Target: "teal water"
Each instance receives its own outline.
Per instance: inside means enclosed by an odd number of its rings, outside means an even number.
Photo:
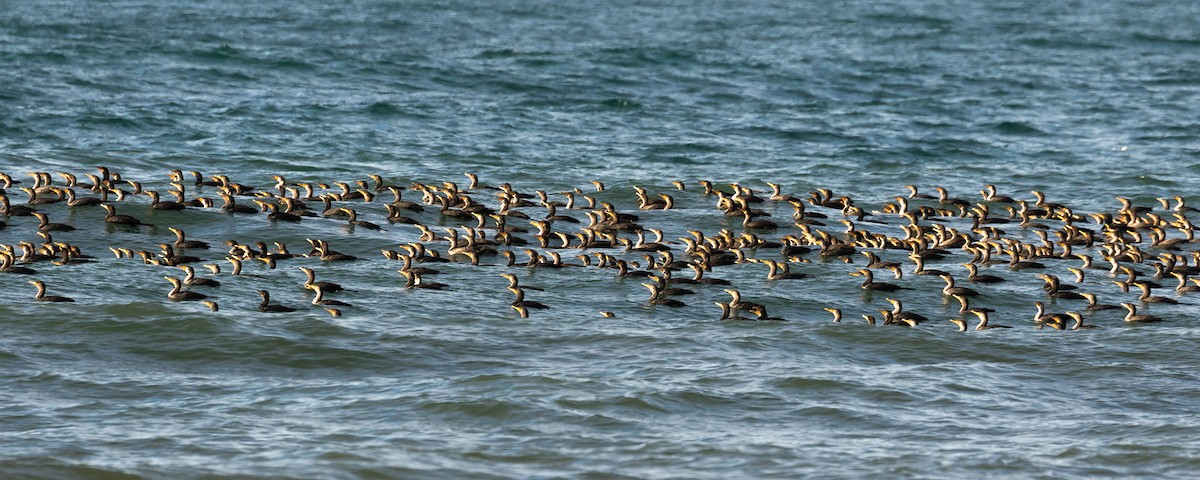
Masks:
[[[495,258],[438,265],[449,291],[410,291],[380,250],[419,240],[419,230],[399,223],[377,233],[318,218],[292,225],[205,209],[156,213],[140,195],[117,206],[156,228],[106,228],[101,210],[53,204],[40,209],[79,230],[55,234],[98,260],[84,265],[31,264],[52,294],[72,296],[75,305],[36,304],[28,277],[0,273],[0,476],[18,478],[383,478],[1078,477],[1188,477],[1198,467],[1195,297],[1156,290],[1183,303],[1139,309],[1165,318],[1157,325],[1124,325],[1119,312],[1089,315],[1098,331],[1066,332],[1033,329],[1031,301],[1047,299],[1032,274],[996,266],[985,270],[1010,281],[985,287],[975,304],[997,309],[992,321],[1017,328],[959,334],[944,320],[958,315],[936,278],[876,276],[915,288],[896,296],[933,320],[913,330],[867,326],[858,316],[888,307],[883,294],[863,295],[850,266],[835,259],[792,265],[809,279],[769,281],[763,264],[718,267],[712,272],[789,322],[721,322],[713,302],[729,299],[719,286],[702,286],[678,309],[648,305],[642,281],[593,268],[508,268]],[[29,185],[28,171],[95,173],[99,164],[163,192],[171,169],[200,170],[266,189],[278,173],[291,182],[355,181],[377,173],[393,185],[466,183],[465,171],[524,192],[581,190],[626,212],[636,211],[635,185],[676,198],[675,210],[636,212],[675,240],[691,229],[741,231],[738,219],[723,218],[697,181],[738,182],[766,195],[768,180],[799,198],[822,186],[876,211],[912,184],[976,201],[984,183],[1032,203],[1031,189],[1086,213],[1117,210],[1116,195],[1157,208],[1156,198],[1180,194],[1193,202],[1200,175],[1200,8],[1190,3],[893,2],[869,5],[810,2],[608,2],[600,5],[546,2],[356,2],[331,7],[311,2],[6,2],[0,12],[0,170]],[[165,299],[173,269],[112,257],[109,246],[153,251],[172,238],[168,225],[215,246],[187,252],[222,266],[221,287],[207,290],[222,310]],[[243,276],[230,276],[222,242],[281,242],[304,254],[307,238],[321,238],[362,260],[343,264],[304,258],[281,261],[277,270],[249,261]],[[299,265],[353,290],[331,296],[353,304],[338,318],[311,307]],[[521,320],[510,307],[504,272],[545,290],[527,295],[552,307]],[[1093,270],[1081,287],[1114,304],[1137,296],[1116,291],[1105,270]],[[0,243],[41,242],[31,217],[8,217]],[[296,314],[260,314],[255,290],[265,288]],[[899,220],[883,214],[859,227],[897,236]],[[384,223],[383,194],[374,204],[351,203],[366,220]],[[929,265],[965,277],[960,254]],[[774,221],[788,222],[788,204],[766,203]],[[416,216],[431,226],[462,224],[429,212]],[[1036,244],[1034,234],[1010,224],[1008,236]],[[811,207],[833,217],[824,231],[841,233],[836,210]],[[847,320],[833,325],[823,307],[841,307]],[[1071,262],[1048,262],[1067,283]],[[1079,301],[1056,300],[1053,311],[1079,309]],[[495,208],[495,194],[480,188],[474,196]],[[28,198],[15,187],[6,192],[18,204]],[[779,258],[775,250],[759,249],[754,258]],[[883,251],[886,260],[908,261],[900,252]],[[189,187],[189,197],[216,193]],[[790,226],[763,238],[798,232]]]

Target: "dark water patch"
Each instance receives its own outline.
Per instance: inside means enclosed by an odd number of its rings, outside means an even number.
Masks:
[[[9,352],[7,348],[3,348],[5,349],[0,349],[0,359],[8,361],[14,361],[21,360],[21,356],[15,353]]]
[[[41,63],[66,64],[70,62],[71,58],[65,54],[57,52],[36,52],[32,53],[21,53],[16,56],[22,61],[37,64]]]
[[[1190,81],[1196,74],[1200,67],[1195,65],[1187,65],[1189,66],[1154,70],[1151,74],[1153,76],[1145,82],[1147,86],[1156,87],[1185,87],[1193,85]],[[1178,105],[1165,105],[1169,107]]]
[[[955,22],[951,19],[911,12],[889,11],[891,12],[878,12],[865,15],[861,20],[865,23],[894,24],[906,26],[919,26],[927,28],[947,28],[953,26]]]
[[[991,125],[997,132],[1005,135],[1026,136],[1045,136],[1049,134],[1027,122],[1013,121],[1006,121]]]
[[[1200,137],[1199,135],[1182,131],[1184,130],[1197,131],[1197,127],[1180,128],[1181,133],[1177,134],[1164,133],[1160,133],[1149,135],[1144,135],[1133,137],[1136,142],[1154,143],[1160,142],[1169,143],[1195,143]],[[1169,131],[1175,129],[1163,129]]]
[[[983,395],[988,393],[988,390],[969,385],[958,383],[945,383],[941,385],[942,389],[950,393],[957,395]]]
[[[133,130],[137,130],[143,128],[144,124],[141,120],[127,116],[119,115],[100,115],[92,114],[84,117],[78,120],[79,125],[86,128],[100,127],[103,128],[112,128]]]
[[[194,60],[204,63],[236,64],[264,70],[272,74],[277,74],[281,71],[306,71],[316,69],[316,65],[303,59],[285,55],[273,56],[264,56],[260,53],[251,50],[239,48],[228,44],[224,44],[216,47],[196,50],[166,50],[166,52],[187,60]]]
[[[64,80],[65,84],[73,86],[86,88],[108,93],[114,93],[127,92],[131,91],[124,83],[118,80],[110,80],[103,82],[97,79],[80,76],[72,76]]]
[[[640,103],[628,99],[610,98],[599,102],[600,106],[613,109],[622,110],[639,109],[643,107]]]
[[[752,398],[748,395],[731,396],[714,392],[688,389],[665,392],[657,392],[643,397],[648,404],[652,404],[667,411],[679,413],[690,411],[696,408],[713,408],[732,407],[736,405],[746,406],[761,401],[777,400],[775,396],[765,395],[759,398]]]
[[[381,101],[373,103],[366,108],[367,113],[374,116],[379,116],[383,117],[401,115],[404,113],[401,109],[388,102]]]
[[[452,401],[426,400],[419,403],[417,407],[428,414],[439,415],[451,419],[485,419],[501,421],[514,421],[522,419],[527,419],[540,414],[540,410],[534,409],[524,405],[501,399],[461,398]]]
[[[818,391],[837,391],[844,390],[854,385],[842,381],[827,379],[823,379],[799,377],[787,377],[770,382],[773,386],[783,389],[795,389],[805,391],[817,390]]]
[[[318,456],[320,460],[340,463],[344,462],[367,463],[374,459],[353,452],[341,451],[332,451],[323,453]]]
[[[369,330],[361,330],[354,328],[354,324],[343,324],[327,322],[326,312],[314,309],[306,318],[298,318],[294,317],[285,325],[288,331],[303,335],[307,337],[333,340],[370,341],[374,336],[374,332]],[[354,294],[351,292],[343,292],[343,298],[350,299],[344,295]],[[353,307],[347,307],[342,310],[351,311]],[[273,301],[278,297],[272,296]],[[360,301],[356,298],[349,300]]]
[[[441,468],[433,467],[423,468],[404,466],[381,466],[368,468],[356,468],[351,470],[355,478],[387,480],[398,478],[413,478],[444,479],[448,480],[464,478],[499,479],[512,478],[516,476],[479,469],[475,470],[469,469]]]
[[[623,395],[618,397],[597,398],[585,400],[575,399],[558,399],[554,402],[563,408],[586,411],[597,411],[606,412],[610,415],[621,416],[632,416],[639,417],[654,413],[668,413],[670,410],[638,396],[628,395]]]
[[[195,50],[190,52],[193,57],[206,60],[226,60],[238,58],[243,55],[243,51],[227,44],[223,44],[219,46],[201,50]]]
[[[523,65],[534,67],[558,63],[549,59],[559,55],[559,52],[551,51],[528,51],[510,48],[504,48],[500,49],[488,49],[480,51],[474,58],[489,60],[496,59],[520,59],[524,60]]]
[[[843,425],[853,425],[865,428],[875,428],[886,427],[887,423],[878,414],[859,411],[853,407],[820,405],[821,406],[808,406],[789,413],[791,415],[837,428],[843,428]]]
[[[187,73],[208,80],[214,80],[220,82],[228,81],[247,82],[258,80],[255,76],[244,70],[239,70],[216,67],[204,69],[187,69],[181,73]]]
[[[301,71],[318,69],[317,65],[303,59],[284,57],[282,58],[273,58],[268,60],[264,60],[267,66],[273,69],[294,70],[299,70]]]
[[[703,105],[718,106],[725,106],[736,105],[746,100],[744,95],[740,93],[723,91],[707,92],[699,95],[697,102]]]
[[[1180,454],[1178,447],[1172,446],[1158,446],[1130,444],[1118,444],[1093,453],[1087,456],[1085,462],[1094,468],[1120,472],[1127,474],[1146,476],[1172,476],[1187,477],[1192,470],[1200,465],[1200,461]]]
[[[500,58],[502,59],[519,57],[525,55],[525,54],[514,49],[491,49],[487,50],[483,50],[476,55],[476,58],[485,59],[495,59]]]
[[[510,451],[500,448],[495,448],[482,451],[472,451],[464,453],[463,457],[475,461],[479,461],[490,465],[509,464],[534,464],[543,462],[556,463],[569,461],[570,457],[548,454],[544,452],[532,451]]]
[[[243,363],[249,361],[259,364],[298,369],[349,369],[394,366],[387,356],[357,349],[336,347],[307,341],[268,336],[248,338],[227,338],[218,344],[199,346],[182,343],[169,348],[137,346],[126,347],[128,353],[166,361],[193,362],[199,361],[212,364]]]
[[[145,477],[115,469],[99,467],[39,457],[7,460],[0,461],[0,474],[14,478],[57,480],[68,480],[72,479],[89,480],[138,480],[150,477]]]
[[[235,117],[239,117],[248,115],[254,113],[254,106],[242,105],[221,107],[211,113],[217,115]]]
[[[718,142],[709,142],[691,141],[693,142],[671,143],[661,143],[653,145],[648,150],[653,154],[672,154],[679,155],[690,154],[701,155],[719,153],[726,151],[728,147]],[[689,162],[694,160],[685,160]]]
[[[1143,32],[1135,32],[1129,36],[1131,39],[1144,45],[1165,46],[1175,48],[1183,47],[1188,48],[1200,47],[1200,37],[1185,37],[1169,35],[1155,34]]]
[[[834,129],[823,128],[815,129],[791,129],[759,125],[751,127],[739,128],[728,133],[734,132],[756,138],[763,137],[772,137],[787,141],[795,141],[816,143],[825,145],[854,144],[866,143],[866,139],[859,137],[838,132]]]
[[[521,94],[533,96],[543,96],[540,100],[550,102],[559,101],[563,92],[555,86],[530,82],[524,82],[513,80],[492,81],[490,85],[502,93],[508,93]]]
[[[1023,38],[1017,41],[1019,44],[1037,49],[1085,50],[1083,51],[1094,50],[1098,51],[1109,50],[1116,48],[1115,44],[1097,39],[1080,36],[1038,36],[1030,38]]]
[[[564,62],[556,58],[552,58],[548,57],[544,58],[536,57],[531,58],[520,58],[516,63],[521,66],[527,68],[541,70],[546,70],[563,65]]]
[[[110,313],[102,316],[98,315],[95,320],[75,323],[74,327],[78,331],[101,335],[128,335],[140,337],[173,339],[178,335],[190,335],[213,334],[221,331],[222,322],[217,319],[195,316],[185,316],[166,319],[160,318],[154,318],[143,321],[136,321],[136,317],[123,317],[120,312],[128,312],[128,309],[113,309],[109,307]],[[157,305],[156,315],[161,315],[161,305]],[[201,308],[207,307],[197,307],[197,312]]]
[[[464,386],[486,386],[495,383],[503,383],[529,385],[536,387],[541,386],[551,387],[562,385],[564,382],[554,378],[540,375],[521,375],[517,376],[507,373],[497,373],[493,374],[485,374],[472,376],[458,381],[458,383]]]
[[[639,159],[639,164],[646,166],[650,165],[661,166],[676,166],[693,165],[702,163],[691,157],[676,155],[649,155]]]
[[[944,158],[944,154],[939,149],[927,147],[913,146],[901,149],[900,152],[905,157],[911,158],[915,160],[922,159],[927,159],[932,160],[940,158]],[[899,165],[897,162],[878,162],[881,163]],[[939,167],[934,167],[929,170],[935,170]]]
[[[26,99],[40,95],[42,93],[40,90],[28,89],[30,88],[18,89],[14,88],[0,92],[0,100],[9,101],[13,101],[21,99]]]
[[[1129,182],[1137,185],[1148,186],[1171,187],[1178,187],[1180,184],[1176,181],[1164,178],[1160,175],[1143,174],[1140,175],[1133,176],[1116,179],[1119,181]]]
[[[589,55],[597,63],[623,67],[642,67],[659,65],[674,66],[681,66],[693,64],[699,59],[699,54],[693,50],[676,49],[660,47],[618,47],[616,48],[603,48]]]

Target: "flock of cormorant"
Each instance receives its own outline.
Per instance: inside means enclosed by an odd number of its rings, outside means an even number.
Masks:
[[[815,274],[799,271],[810,261],[845,262],[863,291],[884,293],[892,307],[860,315],[869,324],[913,327],[934,321],[903,307],[899,291],[920,288],[905,275],[942,279],[941,295],[959,302],[958,316],[944,320],[966,332],[970,316],[976,317],[975,331],[1010,327],[988,322],[993,309],[970,304],[993,285],[1012,280],[979,272],[985,267],[1028,273],[1042,282],[1044,297],[1030,303],[1031,327],[1078,330],[1097,328],[1084,319],[1092,311],[1125,309],[1124,323],[1152,323],[1162,318],[1138,312],[1139,306],[1180,303],[1178,299],[1200,289],[1200,255],[1188,215],[1196,211],[1180,196],[1158,199],[1158,205],[1138,205],[1120,196],[1113,211],[1083,213],[1032,191],[1033,201],[1000,195],[992,184],[983,186],[977,199],[955,198],[943,187],[935,187],[936,196],[924,194],[914,185],[905,186],[908,193],[870,210],[823,187],[800,197],[789,195],[773,182],[760,191],[739,183],[672,182],[674,191],[654,193],[634,185],[637,203],[623,210],[578,188],[559,193],[517,191],[508,183],[488,187],[471,173],[464,189],[454,182],[389,184],[378,174],[347,182],[291,182],[279,175],[269,187],[255,188],[221,176],[171,170],[163,180],[168,198],[104,166],[81,179],[72,173],[29,172],[29,185],[0,171],[0,228],[34,229],[42,241],[0,245],[0,273],[33,276],[42,270],[98,260],[72,243],[53,240],[54,233],[101,228],[52,222],[57,203],[72,209],[104,209],[104,223],[134,232],[147,225],[143,211],[172,211],[174,215],[213,214],[265,218],[272,222],[337,221],[356,229],[381,231],[380,222],[414,230],[420,241],[379,246],[384,257],[397,262],[397,288],[443,290],[452,286],[430,280],[438,263],[459,262],[481,267],[480,257],[504,258],[496,266],[513,296],[511,308],[521,319],[553,306],[526,297],[541,289],[520,285],[520,269],[579,267],[611,270],[613,276],[637,279],[649,291],[649,305],[684,308],[686,295],[707,291],[717,295],[721,321],[777,321],[764,304],[745,299],[733,284],[711,273],[762,264],[770,282],[811,279]],[[193,264],[200,264],[214,276],[222,273],[220,261],[229,262],[231,275],[241,275],[243,261],[260,261],[273,270],[279,262],[305,262],[303,288],[313,291],[312,306],[337,316],[351,304],[328,297],[344,289],[337,283],[318,281],[314,268],[328,262],[353,262],[359,258],[333,250],[328,240],[309,238],[307,253],[291,253],[283,243],[225,241],[223,245],[188,239],[182,228],[170,227],[174,240],[160,243],[158,252],[110,246],[113,257],[162,267],[170,301],[200,301],[216,312],[219,280],[197,276]],[[710,233],[692,228],[676,242],[634,212],[675,209],[678,195],[692,195],[712,205],[712,215],[732,218],[739,227]],[[1111,278],[1112,290],[1081,292],[1086,275],[1096,271]],[[259,288],[259,312],[293,313],[297,308],[272,302],[270,292]],[[32,279],[37,302],[75,302],[68,296],[50,295],[44,282]],[[926,267],[937,261],[962,265],[966,276]],[[1044,300],[1063,300],[1074,308],[1062,313],[1048,312]],[[763,205],[791,210],[788,218],[774,217]],[[1123,296],[1119,306],[1099,302],[1099,296]],[[836,323],[844,316],[839,308],[824,308]],[[879,256],[887,250],[908,262],[887,261]],[[1157,288],[1172,288],[1176,298],[1152,294]],[[605,191],[605,184],[594,180],[588,190]],[[1050,272],[1057,270],[1071,272],[1067,282]],[[895,283],[876,280],[877,275],[891,275]]]

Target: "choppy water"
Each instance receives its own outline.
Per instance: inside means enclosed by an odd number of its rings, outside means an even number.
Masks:
[[[597,269],[528,270],[449,264],[437,280],[454,285],[450,292],[409,292],[378,250],[418,239],[416,229],[396,225],[379,234],[329,221],[285,225],[209,212],[151,212],[140,197],[119,208],[161,227],[138,231],[104,228],[98,211],[48,205],[51,219],[81,228],[54,236],[100,258],[97,263],[65,267],[37,264],[52,293],[73,296],[78,305],[34,305],[26,277],[0,274],[0,476],[19,478],[440,478],[618,477],[695,478],[828,476],[1017,477],[1189,477],[1199,466],[1196,302],[1151,308],[1165,324],[1127,327],[1112,312],[1093,315],[1094,332],[1035,331],[1029,321],[1041,281],[994,267],[1011,282],[987,289],[978,304],[998,309],[995,320],[1018,329],[958,334],[944,320],[957,310],[937,293],[940,281],[906,278],[905,306],[938,319],[915,330],[868,328],[856,315],[887,307],[881,296],[863,297],[847,265],[833,262],[797,266],[817,279],[770,282],[758,264],[716,270],[788,323],[719,322],[712,301],[729,298],[716,287],[703,287],[679,310],[648,306],[640,282]],[[715,213],[696,180],[735,181],[762,190],[772,180],[797,197],[824,186],[874,209],[912,183],[972,198],[985,182],[1021,199],[1033,188],[1083,211],[1113,210],[1117,194],[1148,206],[1166,194],[1192,195],[1200,175],[1200,7],[1191,2],[668,2],[349,2],[123,2],[3,2],[0,21],[0,169],[28,182],[25,171],[90,173],[101,164],[164,191],[170,168],[198,170],[265,187],[274,173],[295,181],[352,181],[377,172],[393,183],[456,181],[473,171],[486,183],[558,192],[602,179],[610,188],[596,197],[633,210],[633,184],[676,196],[677,210],[642,214],[673,237],[737,226]],[[314,236],[365,259],[345,266],[298,259],[275,270],[248,264],[249,277],[218,276],[220,312],[165,300],[167,270],[109,256],[107,245],[147,249],[171,238],[165,225],[181,226],[200,241],[282,241],[296,250]],[[355,304],[336,319],[317,309],[275,317],[257,312],[255,289],[268,288],[279,304],[307,303],[299,263],[354,290],[336,297]],[[553,310],[517,319],[499,272],[516,271]],[[32,219],[13,217],[0,242],[37,241]],[[1084,284],[1115,304],[1120,295],[1099,270]],[[846,323],[829,324],[826,305],[846,309]],[[382,221],[382,207],[358,206],[367,220]],[[957,261],[935,265],[960,275]],[[786,219],[789,207],[766,207]]]

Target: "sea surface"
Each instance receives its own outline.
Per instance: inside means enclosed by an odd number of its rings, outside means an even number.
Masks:
[[[439,264],[444,291],[406,290],[395,263],[379,253],[419,239],[417,228],[385,222],[385,191],[373,203],[346,202],[384,231],[348,227],[344,220],[308,219],[296,225],[205,209],[154,212],[141,194],[115,205],[155,227],[106,227],[100,209],[51,204],[39,208],[78,230],[53,234],[96,258],[82,265],[31,264],[52,294],[74,297],[76,304],[35,304],[29,276],[0,273],[0,478],[415,478],[1192,478],[1200,467],[1200,296],[1156,290],[1183,303],[1138,309],[1164,318],[1160,324],[1125,325],[1122,310],[1089,314],[1090,331],[1036,330],[1031,302],[1042,299],[1056,312],[1081,308],[1080,301],[1048,300],[1033,274],[995,266],[984,271],[1009,281],[984,287],[973,305],[997,309],[991,320],[1015,328],[956,333],[957,303],[940,295],[941,280],[879,271],[875,278],[912,288],[893,295],[932,320],[913,329],[867,325],[860,316],[889,308],[885,294],[864,294],[850,273],[866,264],[863,256],[791,264],[809,279],[768,281],[765,264],[747,263],[712,270],[786,322],[722,322],[713,303],[730,299],[719,285],[692,286],[682,309],[648,304],[644,278],[619,278],[608,269],[505,267],[503,257]],[[1174,194],[1200,201],[1200,2],[1176,1],[678,1],[534,2],[536,1],[0,1],[0,169],[23,183],[6,190],[21,205],[33,171],[95,174],[99,165],[165,193],[170,169],[194,170],[270,190],[276,174],[291,182],[354,182],[376,173],[393,185],[469,183],[464,173],[558,201],[574,188],[662,230],[681,260],[687,230],[742,232],[740,218],[725,218],[698,182],[736,183],[767,197],[769,181],[798,198],[824,187],[875,213],[911,184],[977,202],[984,184],[1033,204],[1033,189],[1084,214],[1118,209],[1118,195],[1147,208]],[[113,257],[109,246],[151,251],[173,240],[169,225],[214,248],[185,252],[222,266],[221,287],[205,289],[221,310],[165,298],[176,269]],[[323,239],[358,262],[283,259],[274,271],[254,260],[231,276],[224,241],[280,243],[307,254],[306,237]],[[311,305],[299,265],[346,286],[339,318]],[[1136,299],[1116,289],[1107,270],[1090,270],[1080,288],[1112,304]],[[533,300],[552,306],[518,318],[500,273],[515,273]],[[0,244],[41,243],[32,217],[10,217]],[[675,198],[672,211],[638,211],[634,185]],[[786,201],[758,205],[786,226],[761,238],[796,234]],[[899,236],[899,219],[877,212],[857,226]],[[431,210],[417,216],[439,234],[463,224]],[[966,254],[930,264],[964,283]],[[296,313],[260,314],[258,288]],[[837,209],[809,207],[830,217],[824,232],[844,232]],[[1051,261],[1049,270],[1073,285],[1072,261]],[[1037,236],[1010,223],[1008,236],[1037,244]],[[478,186],[473,196],[496,208],[494,192]],[[566,263],[580,255],[619,250],[560,250]],[[903,252],[885,251],[883,258],[912,266]],[[826,306],[844,310],[844,322],[832,324]],[[188,183],[187,197],[217,195]],[[780,259],[775,249],[758,249],[751,257]],[[558,210],[586,222],[583,210]]]

